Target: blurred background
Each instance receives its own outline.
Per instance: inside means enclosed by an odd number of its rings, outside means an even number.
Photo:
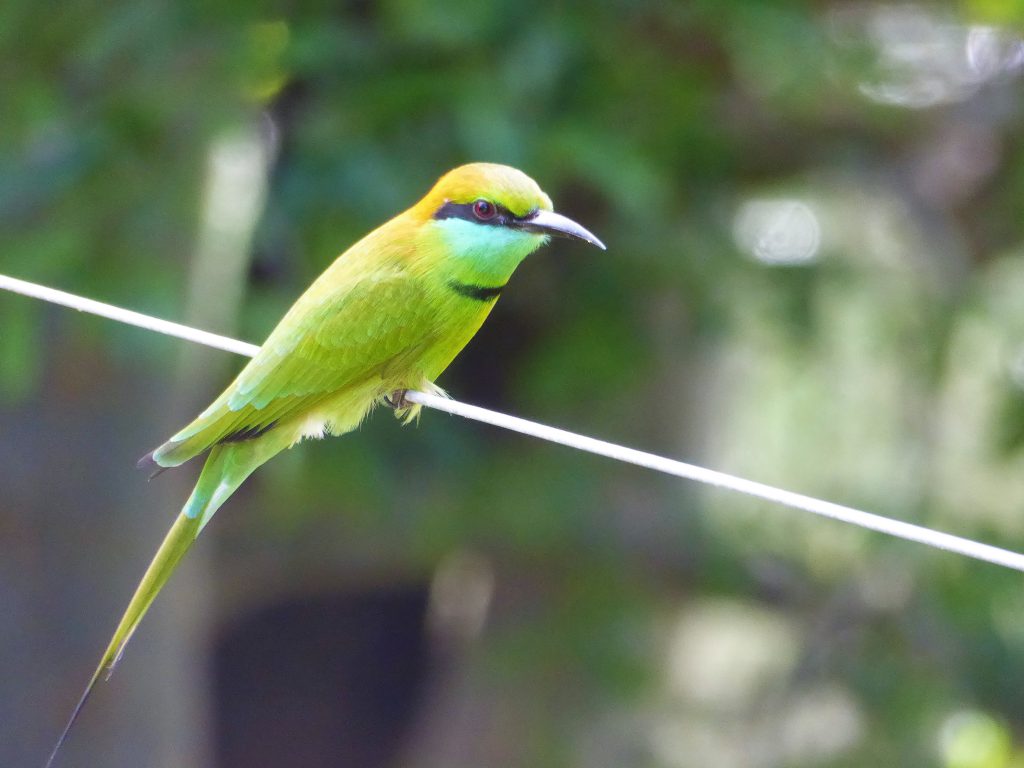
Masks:
[[[475,159],[513,164],[536,178],[561,210],[601,236],[608,252],[557,241],[521,266],[486,326],[439,382],[457,398],[1008,547],[1024,548],[1024,97],[1024,8],[1013,2],[906,3],[713,1],[572,3],[373,0],[286,3],[8,0],[0,6],[0,272],[257,342],[312,279],[356,238],[417,200],[446,169]],[[61,766],[240,768],[557,766],[662,768],[885,765],[1008,768],[1024,766],[1024,591],[1018,574],[431,412],[407,429],[380,411],[356,434],[290,450],[259,471],[216,518],[141,627],[112,680],[98,688],[64,750]],[[5,293],[0,310],[0,765],[41,765],[150,557],[188,493],[198,465],[147,480],[132,464],[213,398],[243,364],[240,358]]]

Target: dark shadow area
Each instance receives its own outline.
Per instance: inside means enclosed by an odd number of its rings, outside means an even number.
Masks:
[[[222,768],[320,768],[346,766],[371,767],[391,765],[411,724],[427,669],[427,645],[424,627],[427,589],[405,588],[366,594],[327,595],[300,599],[264,608],[234,625],[220,637],[213,655],[216,765]]]

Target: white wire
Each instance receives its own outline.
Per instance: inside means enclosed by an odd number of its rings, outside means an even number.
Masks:
[[[968,539],[715,471],[463,403],[436,395],[415,391],[406,394],[406,398],[414,403],[530,436],[667,474],[730,490],[900,538],[1024,572],[1024,555]],[[0,275],[0,288],[129,324],[250,357],[260,350],[258,346],[145,315],[28,282]]]
[[[259,351],[259,346],[135,312],[0,274],[0,289],[39,299],[164,334],[184,339],[200,344],[246,356],[252,357]]]
[[[584,451],[671,475],[734,491],[851,524],[1011,568],[1024,571],[1024,555],[941,532],[778,488],[713,470],[637,450],[426,393],[410,391],[405,398],[422,405]]]

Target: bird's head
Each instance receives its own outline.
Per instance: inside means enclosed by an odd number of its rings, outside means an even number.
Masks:
[[[487,163],[473,163],[456,168],[441,177],[428,194],[413,210],[431,239],[439,239],[446,252],[461,261],[474,262],[478,268],[493,267],[496,272],[511,272],[525,256],[544,244],[551,236],[571,238],[605,248],[599,239],[576,222],[553,211],[551,200],[529,176],[511,167]]]

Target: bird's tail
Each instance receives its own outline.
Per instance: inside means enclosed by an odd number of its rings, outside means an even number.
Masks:
[[[255,469],[277,451],[268,451],[269,444],[257,446],[260,440],[215,446],[210,453],[194,490],[148,567],[95,670],[46,764],[50,767],[96,684],[103,676],[109,677],[132,635],[157,595],[166,583],[202,529],[217,510]]]

